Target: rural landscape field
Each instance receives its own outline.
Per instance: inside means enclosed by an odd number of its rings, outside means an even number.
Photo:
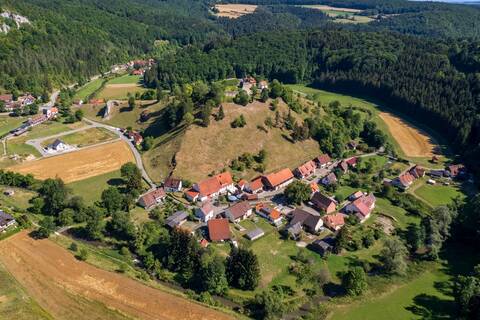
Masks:
[[[477,244],[480,239],[480,125],[479,119],[480,83],[480,5],[471,3],[369,0],[252,0],[244,1],[180,0],[64,1],[0,1],[0,319],[113,319],[182,319],[327,320],[480,319],[480,257]]]

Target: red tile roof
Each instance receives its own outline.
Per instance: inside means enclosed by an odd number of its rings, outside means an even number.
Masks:
[[[141,198],[145,204],[146,207],[150,207],[156,204],[157,202],[157,200],[162,199],[166,197],[166,194],[163,188],[158,188],[158,189],[151,191],[143,195]]]
[[[270,187],[276,187],[294,178],[292,171],[288,168],[286,168],[282,170],[275,173],[270,174],[266,176],[265,177],[266,182],[268,183]]]
[[[180,180],[182,179],[178,179],[171,177],[170,177],[166,179],[164,183],[164,187],[173,189],[177,189],[179,188],[182,181]]]
[[[408,186],[412,184],[415,179],[415,177],[408,172],[406,172],[398,178],[400,183],[404,186]]]
[[[352,158],[346,160],[346,163],[350,166],[355,166],[357,163],[357,159],[356,157],[352,157]]]
[[[262,179],[261,177],[252,181],[249,185],[249,189],[253,191],[253,192],[258,190],[263,189],[264,185],[262,181]]]
[[[365,196],[365,195],[357,199],[353,202],[353,205],[357,208],[357,212],[361,214],[364,217],[368,216],[371,212],[375,203],[376,199],[372,193],[368,194],[370,195]]]
[[[311,185],[310,186],[312,193],[315,193],[319,191],[319,187],[317,183],[313,182],[309,184]]]
[[[316,166],[314,162],[315,161],[309,161],[300,166],[296,169],[300,174],[301,176],[305,177],[310,175],[314,173],[315,171]]]
[[[336,213],[338,214],[333,214],[324,216],[323,218],[324,224],[331,228],[334,228],[343,226],[345,223],[344,215],[340,213]]]
[[[225,187],[234,183],[230,172],[225,172],[215,176],[202,181],[197,184],[197,191],[206,196],[210,196],[215,193],[219,192],[221,188]]]
[[[231,238],[228,220],[226,219],[212,219],[214,220],[209,220],[207,223],[209,232],[209,236],[211,241],[218,241],[227,240]]]

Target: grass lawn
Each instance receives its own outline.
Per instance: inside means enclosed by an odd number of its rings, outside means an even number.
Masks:
[[[24,189],[8,187],[4,186],[0,186],[0,207],[5,207],[12,208],[16,211],[26,211],[26,209],[30,207],[29,200],[37,195],[35,192],[26,190]],[[8,189],[11,189],[15,191],[15,194],[12,196],[5,196],[4,191]]]
[[[413,223],[415,224],[420,222],[420,218],[412,215],[407,214],[407,212],[402,208],[392,205],[389,200],[383,198],[377,197],[376,206],[374,212],[384,214],[388,216],[394,217],[396,220],[395,225],[401,229],[405,229],[409,224]]]
[[[74,97],[76,99],[81,99],[85,101],[88,97],[101,87],[104,80],[103,78],[100,78],[89,82],[79,89],[76,93]]]
[[[458,187],[453,185],[448,186],[437,184],[439,185],[430,185],[425,183],[415,190],[414,194],[423,200],[428,204],[433,207],[445,205],[452,203],[453,199],[459,197],[462,199],[466,197]]]
[[[422,274],[417,278],[397,288],[378,297],[355,302],[348,305],[335,308],[331,320],[359,320],[376,319],[380,320],[427,319],[449,319],[453,312],[453,299],[442,292],[436,285],[443,283],[449,280],[449,276],[437,269],[433,269]],[[427,314],[434,317],[421,317]]]
[[[6,270],[2,264],[0,264],[0,319],[7,319],[31,320],[42,319],[54,319],[46,311],[41,308],[39,304],[34,301],[12,275]]]
[[[25,117],[16,117],[4,116],[0,116],[0,137],[8,133],[12,130],[20,126],[26,119]]]
[[[102,91],[97,94],[97,98],[102,98],[106,100],[124,100],[128,99],[128,93],[135,95],[137,92],[142,93],[148,90],[148,89],[142,87],[134,83],[135,84],[110,84],[106,85]]]
[[[114,186],[118,185],[122,183],[120,176],[120,171],[118,170],[112,172],[101,175],[80,181],[78,181],[68,184],[67,186],[72,189],[73,193],[80,196],[84,199],[87,204],[92,204],[96,201],[100,200],[102,192],[110,186]]]
[[[141,81],[143,77],[142,76],[125,74],[125,75],[118,77],[114,78],[106,83],[109,84],[139,84]]]
[[[358,188],[354,188],[347,185],[343,185],[345,186],[339,186],[334,194],[336,199],[341,199],[342,201],[348,198],[350,195],[359,190]]]
[[[59,138],[66,143],[72,145],[79,147],[84,147],[115,139],[117,136],[108,130],[104,128],[93,128],[85,130],[66,135]],[[46,146],[54,141],[56,139],[51,139],[42,143],[43,146]]]

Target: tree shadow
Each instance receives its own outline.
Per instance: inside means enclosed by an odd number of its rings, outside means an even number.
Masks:
[[[435,320],[446,319],[451,319],[453,314],[454,308],[454,302],[452,301],[440,299],[439,297],[426,294],[419,294],[414,299],[414,304],[410,306],[406,307],[406,309],[416,315],[421,317],[421,319]]]
[[[122,185],[124,184],[124,180],[121,178],[111,178],[113,179],[109,179],[107,182],[108,185],[111,186],[117,187]]]
[[[346,295],[346,292],[344,288],[339,284],[333,283],[334,282],[330,282],[326,284],[322,287],[324,294],[329,297],[337,297]]]

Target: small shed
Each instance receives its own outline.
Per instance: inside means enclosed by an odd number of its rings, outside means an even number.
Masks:
[[[253,241],[260,238],[261,237],[265,234],[263,230],[259,228],[257,228],[247,233],[246,236],[249,240]]]
[[[335,240],[330,237],[322,239],[318,239],[312,242],[309,247],[314,251],[318,253],[323,257],[324,256],[328,253],[332,251],[334,244]]]

